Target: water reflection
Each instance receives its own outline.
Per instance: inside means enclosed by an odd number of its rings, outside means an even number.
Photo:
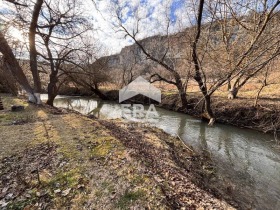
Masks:
[[[160,115],[160,120],[156,126],[173,135],[179,135],[185,141],[193,146],[197,151],[201,151],[205,150],[209,152],[213,158],[218,168],[219,175],[233,184],[233,189],[246,204],[252,203],[252,209],[280,209],[280,152],[273,148],[271,141],[274,137],[246,129],[242,129],[230,126],[217,124],[212,128],[207,126],[207,124],[200,121],[187,115],[157,108]],[[92,114],[100,118],[112,119],[121,118],[121,109],[119,104],[112,102],[104,102],[88,98],[59,98],[55,100],[55,106],[72,109],[80,112],[84,114]]]

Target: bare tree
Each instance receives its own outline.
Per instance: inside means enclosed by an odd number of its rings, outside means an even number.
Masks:
[[[130,50],[127,54],[121,57],[120,64],[122,72],[121,78],[121,82],[120,86],[122,89],[122,87],[127,85],[134,80],[137,76],[136,70],[137,71],[139,71],[139,69],[137,65],[137,57],[133,51],[134,50]]]
[[[143,59],[149,60],[162,67],[168,74],[172,76],[171,80],[163,77],[165,76],[159,74],[159,72],[153,74],[151,80],[154,81],[163,81],[169,84],[175,85],[178,90],[182,105],[182,108],[187,108],[186,86],[177,68],[177,64],[180,59],[178,51],[176,48],[172,48],[172,43],[174,43],[170,38],[169,32],[170,20],[167,14],[166,35],[164,36],[156,36],[152,39],[140,40],[137,37],[140,31],[139,32],[140,26],[139,28],[140,23],[143,18],[136,15],[135,18],[135,25],[133,30],[131,31],[125,26],[122,15],[122,7],[117,2],[115,6],[115,17],[117,21],[116,25],[117,29],[126,35],[124,36],[131,38],[142,53]],[[149,40],[153,40],[150,43]],[[135,10],[137,11],[137,7]]]
[[[213,112],[211,108],[211,96],[208,92],[206,80],[206,79],[202,77],[206,75],[205,74],[199,60],[198,49],[198,43],[200,39],[202,27],[202,19],[204,4],[204,0],[200,0],[199,2],[197,16],[197,23],[195,39],[192,45],[192,57],[194,65],[195,71],[194,79],[195,79],[197,83],[204,98],[204,109],[205,115],[203,116],[207,118],[210,120],[209,125],[213,125],[215,118]]]
[[[40,19],[39,23],[36,27],[36,33],[42,38],[36,41],[36,45],[40,46],[42,53],[37,53],[40,57],[44,59],[49,63],[50,69],[48,88],[48,97],[47,104],[53,106],[53,102],[58,92],[59,71],[62,74],[63,68],[70,64],[75,65],[79,65],[80,61],[79,61],[81,54],[87,53],[87,51],[91,46],[88,45],[83,41],[85,33],[89,31],[91,27],[87,20],[77,8],[79,1],[77,0],[70,0],[60,1],[60,4],[64,7],[57,7],[54,2],[45,0],[43,8],[44,12],[40,14]]]
[[[219,70],[223,75],[218,76],[217,80],[219,80],[217,84],[213,84],[213,91],[226,81],[228,81],[229,97],[231,99],[236,97],[239,90],[252,78],[265,68],[267,64],[278,56],[280,52],[279,49],[279,28],[275,26],[280,25],[279,18],[279,12],[276,11],[279,6],[279,1],[273,1],[268,4],[266,0],[260,0],[240,2],[239,4],[235,4],[230,1],[225,0],[223,1],[209,1],[207,4],[207,12],[209,12],[213,18],[213,22],[209,24],[208,29],[212,34],[211,40],[207,45],[209,49],[208,52],[209,58],[212,59],[212,63],[215,62],[215,68]]]
[[[37,53],[35,39],[36,33],[36,29],[38,24],[38,20],[42,6],[44,1],[42,0],[37,0],[34,6],[32,15],[31,22],[29,28],[29,46],[30,64],[30,68],[33,76],[34,86],[34,90],[36,98],[36,99],[40,104],[41,83],[38,69],[37,60]]]
[[[230,87],[230,97],[234,98],[241,87],[250,79],[263,69],[268,63],[279,55],[279,38],[278,34],[273,27],[279,20],[275,18],[277,14],[276,9],[280,3],[279,1],[275,1],[268,5],[265,5],[259,12],[255,14],[258,18],[258,22],[256,22],[257,19],[247,15],[241,16],[240,11],[244,10],[244,8],[252,10],[255,4],[249,4],[245,2],[240,3],[242,10],[233,12],[233,8],[230,1],[219,1],[200,1],[198,6],[197,13],[196,33],[194,41],[191,45],[193,50],[192,57],[195,70],[194,78],[198,85],[203,96],[204,106],[204,117],[210,119],[210,125],[214,122],[215,118],[211,108],[211,95],[219,88],[229,82],[234,81],[233,87]],[[204,16],[207,21],[203,22]],[[260,1],[254,2],[258,5]]]
[[[258,83],[262,84],[261,85],[257,92],[254,103],[255,108],[257,105],[258,107],[258,102],[260,95],[264,88],[265,88],[271,85],[275,85],[279,83],[279,79],[276,75],[275,77],[274,74],[277,75],[277,73],[279,73],[279,71],[277,72],[276,70],[279,65],[279,58],[278,60],[274,60],[269,63],[264,69],[265,70],[261,72],[261,75],[258,75]]]

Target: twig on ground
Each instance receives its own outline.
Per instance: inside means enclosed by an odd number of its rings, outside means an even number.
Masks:
[[[177,133],[177,137],[189,151],[194,152],[190,147],[186,145],[184,141],[182,140],[178,134]]]

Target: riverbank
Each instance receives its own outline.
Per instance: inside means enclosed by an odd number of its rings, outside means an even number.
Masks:
[[[139,126],[139,124],[127,124],[120,121],[111,121],[92,119],[72,111],[54,108],[45,105],[39,106],[29,104],[20,99],[5,95],[2,99],[6,108],[13,104],[24,104],[25,110],[21,112],[13,112],[6,110],[0,112],[0,131],[1,135],[0,148],[0,166],[1,170],[0,181],[0,208],[21,209],[41,209],[45,208],[66,209],[94,208],[99,209],[195,209],[203,208],[232,209],[234,208],[223,200],[224,198],[231,203],[229,195],[220,195],[212,191],[216,196],[210,193],[203,181],[214,176],[213,167],[206,157],[199,156],[189,147],[183,144],[179,139],[170,136],[159,129]]]
[[[280,101],[272,98],[260,99],[257,106],[255,107],[253,98],[244,98],[240,97],[233,100],[229,100],[224,96],[213,96],[211,99],[211,106],[216,117],[216,122],[226,124],[237,126],[237,127],[253,129],[261,132],[274,134],[276,142],[280,137]],[[201,113],[202,105],[201,101],[202,97],[198,95],[188,95],[188,109],[182,109],[180,99],[177,94],[173,94],[163,93],[161,103],[157,105],[162,108],[174,111],[185,113],[195,117],[201,118]],[[146,98],[142,96],[135,96],[131,102],[138,103],[149,103],[150,101]],[[105,93],[111,100],[118,101],[118,91],[109,91]]]

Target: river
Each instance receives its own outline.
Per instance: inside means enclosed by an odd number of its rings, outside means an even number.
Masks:
[[[210,127],[205,123],[200,120],[185,114],[159,108],[155,108],[159,115],[154,125],[172,135],[179,135],[183,141],[190,145],[197,151],[201,151],[209,153],[214,162],[217,167],[217,173],[219,177],[230,184],[233,195],[244,206],[261,210],[268,209],[275,210],[280,209],[280,150],[275,144],[273,136],[255,131],[217,123],[214,127]],[[54,105],[57,107],[72,109],[84,114],[93,114],[102,119],[114,119],[122,117],[121,105],[115,102],[101,101],[92,98],[82,97],[66,97],[60,96],[55,99]]]

